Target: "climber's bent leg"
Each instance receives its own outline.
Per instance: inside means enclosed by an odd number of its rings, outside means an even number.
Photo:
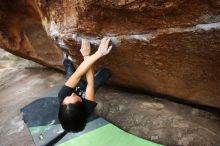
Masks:
[[[66,73],[65,78],[68,79],[75,71],[76,70],[74,66],[73,65],[72,61],[71,61],[67,58],[65,58],[63,62],[63,63],[65,70]],[[82,79],[81,78],[77,85],[79,87],[83,90],[87,89],[86,88],[86,82]]]
[[[75,67],[74,67],[72,62],[67,58],[65,58],[63,62],[63,63],[65,70],[65,74],[66,72],[65,78],[68,79],[75,71],[76,70]]]
[[[102,69],[101,69],[98,71],[97,72],[95,75],[95,92],[110,78],[112,74],[111,70],[107,69],[108,68],[104,68]]]

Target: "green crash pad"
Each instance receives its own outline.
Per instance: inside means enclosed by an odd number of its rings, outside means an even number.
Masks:
[[[154,143],[135,136],[128,133],[122,130],[110,123],[109,124],[89,132],[85,134],[60,144],[60,146],[159,146],[159,144]]]
[[[65,133],[60,124],[57,117],[58,112],[59,104],[57,97],[43,97],[29,104],[21,109],[22,117],[28,128],[36,146],[52,145],[67,146],[157,146],[161,145],[138,137],[128,133],[124,131],[102,118],[98,116],[93,114],[89,119],[84,130],[77,133],[68,132],[70,133]],[[57,91],[60,89],[58,88],[55,90]],[[55,95],[57,94],[52,94]]]

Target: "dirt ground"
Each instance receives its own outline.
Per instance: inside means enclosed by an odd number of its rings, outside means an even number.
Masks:
[[[145,94],[135,93],[115,88],[116,87],[105,86],[98,90],[96,98],[98,103],[96,110],[96,113],[110,121],[121,128],[135,135],[166,145],[220,145],[220,115],[216,112],[214,113],[185,105],[169,101],[165,99],[150,96]],[[0,145],[3,146],[30,146],[34,144],[27,128],[21,118],[20,109],[32,101],[47,93],[47,91],[59,84],[64,83],[64,75],[56,71],[41,66],[34,63],[14,56],[0,49],[0,130]]]

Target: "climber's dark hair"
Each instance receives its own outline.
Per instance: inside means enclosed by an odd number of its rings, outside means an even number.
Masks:
[[[64,130],[68,132],[77,132],[81,131],[85,128],[86,122],[86,114],[84,106],[82,102],[75,102],[77,103],[64,104],[62,103],[60,104],[58,118]]]

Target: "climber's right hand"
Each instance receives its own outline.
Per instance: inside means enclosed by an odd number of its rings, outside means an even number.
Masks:
[[[101,56],[105,56],[106,55],[111,51],[112,47],[113,46],[109,46],[110,38],[108,37],[104,37],[101,41],[101,42],[97,51],[99,53],[100,53]]]

